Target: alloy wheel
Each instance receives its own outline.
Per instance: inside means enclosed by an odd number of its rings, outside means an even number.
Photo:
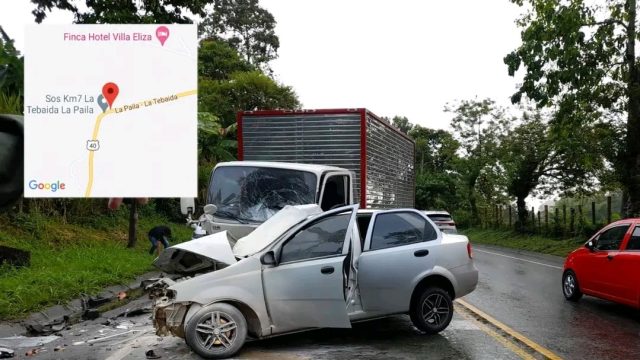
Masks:
[[[565,277],[565,279],[563,285],[563,289],[567,297],[571,297],[574,293],[576,284],[573,274],[568,273]]]
[[[230,315],[220,311],[215,311],[210,313],[208,317],[203,317],[196,326],[196,332],[198,341],[207,349],[214,351],[223,351],[232,346],[237,336],[237,325],[232,319]]]
[[[425,322],[430,325],[436,327],[440,326],[447,321],[449,314],[450,310],[448,304],[443,295],[435,293],[426,297],[422,305],[422,315]]]

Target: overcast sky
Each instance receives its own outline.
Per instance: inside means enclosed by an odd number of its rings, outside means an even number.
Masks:
[[[514,22],[521,10],[507,0],[464,0],[430,1],[400,0],[393,1],[355,0],[260,0],[261,5],[273,14],[277,22],[276,32],[280,39],[279,58],[273,62],[272,67],[278,80],[294,88],[305,108],[366,107],[381,116],[405,115],[412,122],[428,127],[448,128],[451,116],[442,110],[446,103],[461,99],[492,97],[500,104],[509,105],[508,99],[514,91],[518,79],[507,76],[507,69],[502,60],[505,55],[519,45],[519,31]],[[24,26],[34,22],[31,12],[33,6],[29,0],[0,0],[0,23],[15,41],[21,51],[24,47]],[[53,12],[44,23],[70,23],[72,19],[70,13]]]

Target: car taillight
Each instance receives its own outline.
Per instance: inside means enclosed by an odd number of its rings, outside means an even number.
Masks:
[[[473,258],[473,254],[472,247],[470,242],[468,242],[467,245],[467,250],[469,258],[471,259]]]

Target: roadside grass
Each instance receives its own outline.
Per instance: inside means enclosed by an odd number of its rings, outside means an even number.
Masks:
[[[0,267],[0,320],[18,319],[49,306],[64,303],[83,294],[96,294],[109,285],[130,283],[137,275],[153,270],[152,262],[155,257],[147,253],[150,246],[146,234],[151,227],[158,224],[167,224],[172,230],[174,243],[189,240],[191,235],[191,229],[182,224],[171,224],[165,219],[154,214],[141,214],[138,225],[137,246],[132,249],[126,248],[128,229],[127,210],[121,210],[112,215],[102,215],[94,217],[91,223],[65,223],[59,218],[47,218],[32,214],[14,218],[0,217],[0,244],[31,251],[31,266],[22,268],[16,268],[6,265]]]
[[[535,235],[521,234],[514,231],[507,230],[481,229],[471,228],[459,230],[460,232],[468,237],[472,243],[494,245],[509,248],[529,251],[565,257],[566,255],[580,246],[588,239],[585,238],[555,239],[541,235]]]

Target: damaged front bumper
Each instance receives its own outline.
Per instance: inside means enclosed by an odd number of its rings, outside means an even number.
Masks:
[[[153,322],[157,336],[164,336],[173,335],[181,338],[185,338],[184,328],[184,324],[187,312],[191,304],[189,303],[176,303],[166,298],[164,298],[157,301],[153,310]]]

